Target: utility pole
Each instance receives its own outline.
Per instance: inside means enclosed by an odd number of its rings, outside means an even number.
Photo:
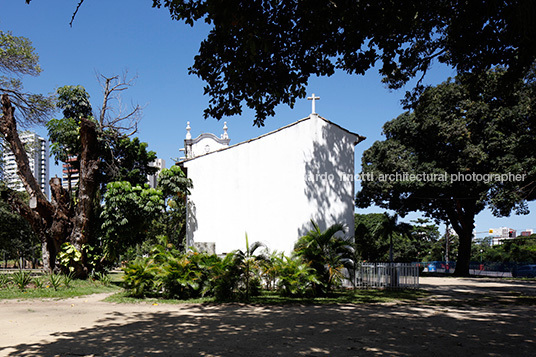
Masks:
[[[445,272],[448,273],[449,273],[449,225],[447,221],[446,227],[446,231],[445,235],[446,241],[446,248],[445,255],[446,265]]]

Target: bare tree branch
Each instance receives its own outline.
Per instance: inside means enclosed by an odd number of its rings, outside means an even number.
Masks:
[[[138,76],[128,79],[128,72],[125,72],[121,77],[117,76],[109,77],[102,75],[98,76],[99,82],[103,88],[103,101],[99,117],[99,124],[102,129],[107,128],[116,131],[122,135],[130,136],[136,133],[138,128],[138,124],[141,119],[143,108],[138,104],[131,104],[131,108],[127,111],[122,103],[121,93],[133,85]],[[110,104],[111,101],[116,101],[116,104],[113,108]]]

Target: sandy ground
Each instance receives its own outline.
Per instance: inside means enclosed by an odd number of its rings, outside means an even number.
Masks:
[[[0,301],[0,356],[7,356],[435,356],[536,356],[536,306],[532,304],[536,294],[536,282],[508,282],[485,279],[421,278],[421,288],[431,292],[431,296],[421,301],[408,303],[323,305],[255,306],[240,304],[207,305],[117,304],[102,302],[103,294],[64,300],[50,300]],[[521,296],[530,296],[525,300]]]

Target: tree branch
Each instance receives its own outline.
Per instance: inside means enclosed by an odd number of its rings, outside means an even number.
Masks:
[[[72,25],[81,5],[83,4],[84,0],[80,0],[71,18],[70,24],[69,22],[70,27],[72,27]]]

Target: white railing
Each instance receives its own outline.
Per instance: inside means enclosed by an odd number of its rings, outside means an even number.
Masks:
[[[419,288],[419,271],[418,266],[408,263],[362,263],[356,270],[354,283],[356,288],[382,288],[405,289],[415,289]]]

